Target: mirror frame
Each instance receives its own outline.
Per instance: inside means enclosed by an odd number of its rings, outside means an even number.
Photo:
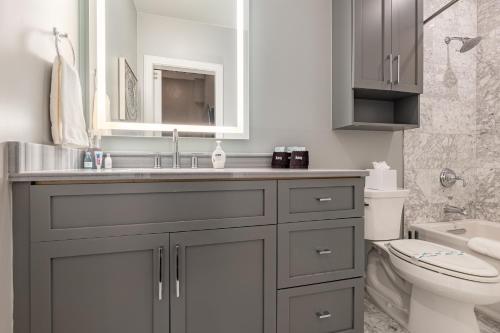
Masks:
[[[105,0],[95,0],[95,37],[95,54],[96,72],[95,89],[96,93],[94,115],[89,118],[94,119],[93,124],[94,130],[105,135],[111,130],[154,132],[171,132],[176,128],[179,132],[192,133],[210,133],[219,134],[218,138],[233,139],[249,139],[249,64],[249,31],[249,0],[236,0],[237,42],[237,126],[208,126],[173,124],[163,124],[108,121],[106,113],[106,11]]]

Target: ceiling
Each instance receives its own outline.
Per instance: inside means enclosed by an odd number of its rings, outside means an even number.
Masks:
[[[236,24],[236,0],[133,0],[135,4],[137,11],[152,14],[172,17],[204,23],[208,24],[234,28]]]

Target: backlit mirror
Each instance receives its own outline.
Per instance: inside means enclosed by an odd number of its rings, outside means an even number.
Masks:
[[[96,87],[91,119],[94,127],[106,135],[118,135],[163,136],[176,129],[184,136],[216,138],[248,139],[249,102],[248,90],[249,0],[95,0],[95,9],[91,10],[90,35],[95,25],[95,69]]]

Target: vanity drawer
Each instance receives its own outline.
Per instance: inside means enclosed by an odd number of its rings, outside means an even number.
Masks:
[[[285,288],[303,285],[326,282],[362,276],[364,264],[364,224],[362,218],[351,219],[333,220],[286,224],[278,225],[278,288]]]
[[[333,333],[339,332],[346,333],[363,333],[363,279],[356,279],[289,289],[278,291],[277,302],[278,302],[277,325],[277,333],[322,333],[326,332]]]
[[[354,217],[360,217],[364,215],[363,204],[363,197],[364,179],[360,178],[350,178],[346,179],[328,179],[300,180],[278,181],[278,218],[280,223],[330,219]]]
[[[36,185],[31,187],[31,241],[39,241],[86,238],[196,230],[233,227],[276,224],[276,181],[211,181],[209,182],[175,182],[153,183],[52,185]]]

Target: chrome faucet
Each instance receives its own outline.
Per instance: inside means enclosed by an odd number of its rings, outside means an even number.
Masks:
[[[178,130],[176,129],[174,129],[172,134],[173,146],[173,153],[172,160],[173,162],[172,167],[175,169],[180,168],[180,162],[179,143],[179,137]]]
[[[459,214],[463,216],[467,216],[468,214],[468,212],[466,208],[462,208],[455,206],[451,206],[453,205],[446,204],[444,208],[444,213],[447,214]]]

